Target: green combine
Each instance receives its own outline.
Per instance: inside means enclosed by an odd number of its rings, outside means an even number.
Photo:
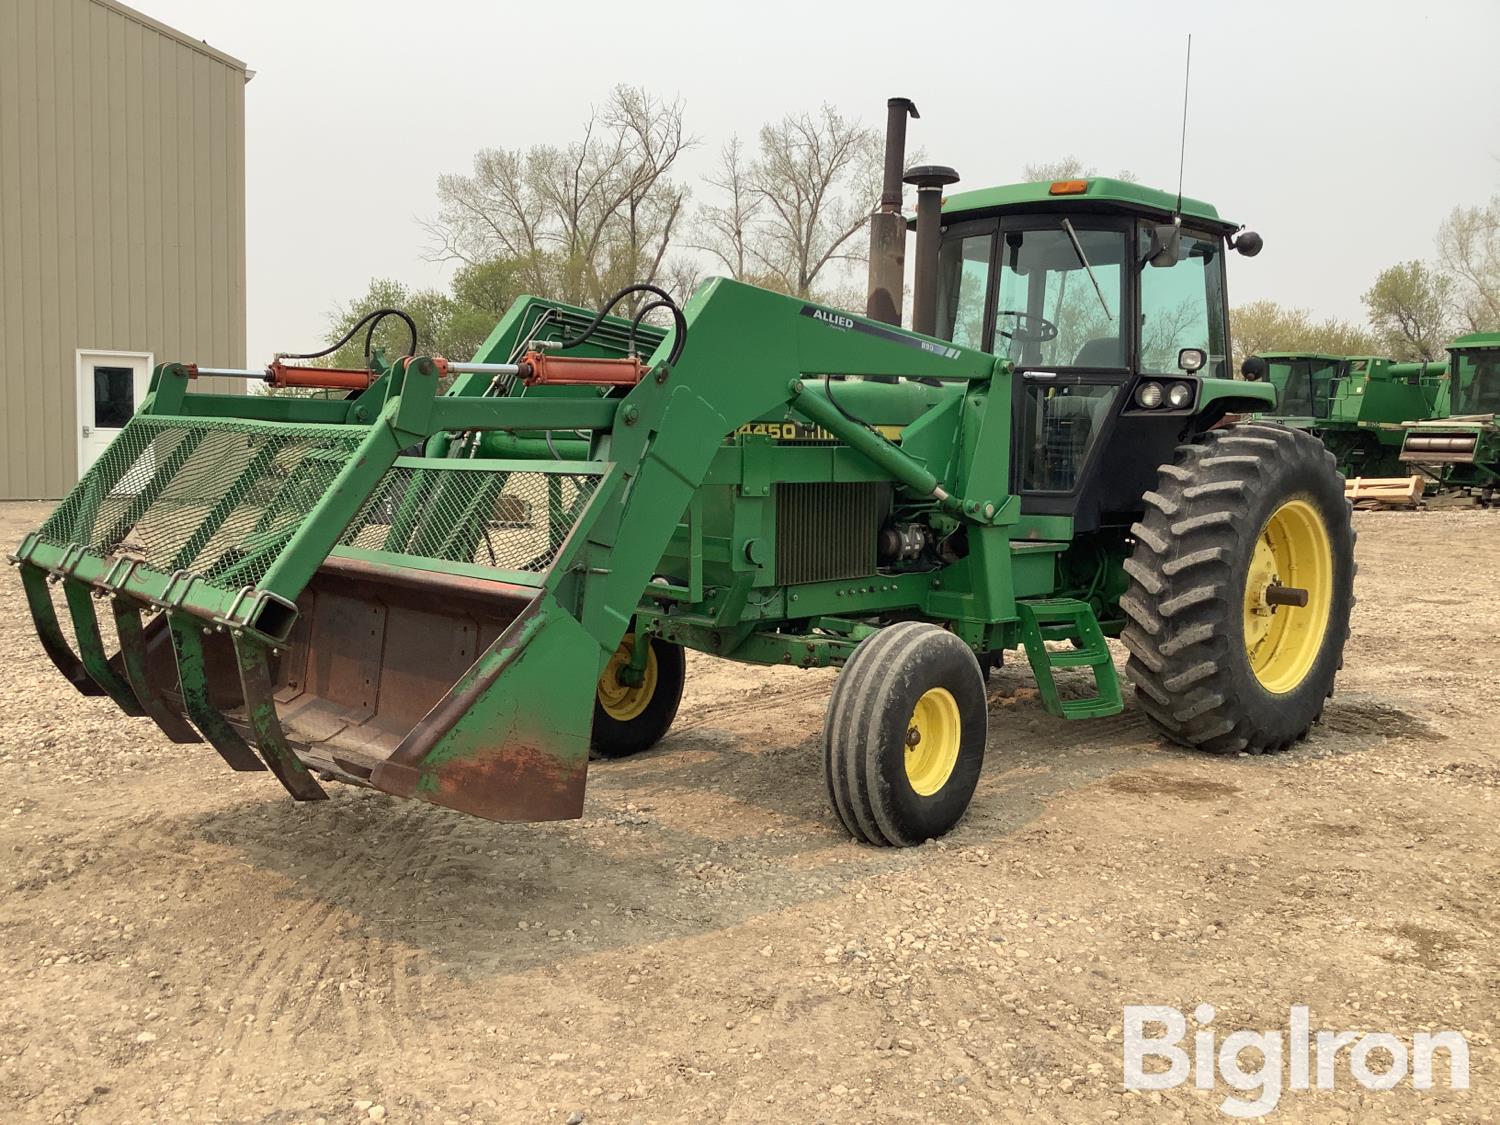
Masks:
[[[1471,495],[1483,506],[1491,505],[1500,478],[1500,428],[1496,419],[1500,409],[1500,333],[1473,333],[1454,340],[1449,346],[1449,378],[1444,381],[1432,419],[1416,420],[1404,428],[1399,460],[1428,474],[1445,487],[1459,489]]]
[[[1341,473],[1348,477],[1394,477],[1402,471],[1402,449],[1406,423],[1434,418],[1447,411],[1441,404],[1448,370],[1444,363],[1398,363],[1384,357],[1285,352],[1266,352],[1247,358],[1242,368],[1247,375],[1265,379],[1278,390],[1277,409],[1259,416],[1313,434],[1333,453]]]
[[[472,362],[372,354],[367,370],[332,372],[278,363],[243,376],[346,390],[339,399],[199,393],[196,376],[234,374],[174,361],[157,367],[143,407],[101,459],[14,556],[43,648],[70,683],[183,742],[205,741],[235,770],[269,769],[296,799],[321,799],[326,781],[360,785],[501,821],[579,817],[591,758],[638,753],[667,736],[684,687],[684,648],[754,664],[839,668],[822,741],[829,804],[848,834],[875,845],[911,845],[948,831],[971,802],[987,746],[986,669],[1024,648],[1047,711],[1072,720],[1115,714],[1124,706],[1107,637],[1124,640],[1139,707],[1169,740],[1217,753],[1280,751],[1308,734],[1335,685],[1350,614],[1354,535],[1334,460],[1309,433],[1263,422],[1220,426],[1226,416],[1270,409],[1273,387],[1229,379],[1225,256],[1261,244],[1206,204],[1110,179],[1023,184],[939,197],[951,169],[914,169],[919,191],[914,329],[722,279],[706,281],[682,307],[651,286],[633,286],[596,313],[533,297],[515,302]],[[901,237],[871,269],[899,311]],[[673,323],[655,328],[642,318],[654,307]]]

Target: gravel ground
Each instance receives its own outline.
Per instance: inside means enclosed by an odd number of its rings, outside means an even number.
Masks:
[[[1472,1050],[1471,1090],[1414,1089],[1368,1092],[1339,1063],[1334,1090],[1284,1092],[1280,1120],[1489,1121],[1498,1113],[1497,796],[1495,559],[1500,555],[1500,512],[1359,513],[1359,604],[1339,690],[1314,738],[1282,757],[1213,759],[1163,746],[1134,707],[1111,719],[1069,724],[1044,715],[1025,671],[1007,667],[992,679],[989,756],[971,814],[947,840],[899,853],[854,846],[825,809],[818,747],[831,673],[741,667],[693,657],[679,724],[653,753],[593,768],[585,819],[547,826],[500,825],[336,785],[329,803],[298,807],[265,774],[233,775],[208,748],[168,744],[149,723],[72,692],[40,654],[14,577],[0,582],[0,844],[9,860],[0,888],[0,1116],[21,1121],[882,1121],[1218,1119],[1226,1089],[1128,1093],[1121,1084],[1122,1006],[1213,1004],[1213,1029],[1286,1028],[1289,1005],[1308,1004],[1314,1029],[1462,1030]],[[47,508],[0,504],[0,540],[13,545]]]

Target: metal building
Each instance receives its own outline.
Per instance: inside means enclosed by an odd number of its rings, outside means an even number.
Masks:
[[[245,283],[244,88],[251,75],[243,62],[112,0],[0,0],[0,403],[0,498],[51,498],[64,494],[132,412],[144,393],[153,362],[187,358],[208,365],[245,366]]]

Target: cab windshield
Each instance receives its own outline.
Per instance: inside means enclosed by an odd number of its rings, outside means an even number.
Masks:
[[[1158,254],[1151,224],[1122,222],[1081,214],[1001,217],[998,224],[981,220],[957,225],[946,233],[939,251],[936,335],[952,342],[1010,358],[1021,369],[1068,369],[1105,374],[1127,369],[1137,358],[1142,372],[1176,374],[1182,348],[1199,348],[1209,357],[1205,375],[1226,376],[1228,355],[1221,237],[1182,229],[1175,257]],[[1128,314],[1134,284],[1139,300],[1133,318]]]
[[[1093,229],[1065,218],[1044,228],[1002,231],[995,308],[995,353],[1007,356],[1023,367],[1124,368],[1126,361],[1121,315],[1121,301],[1127,248],[1125,234],[1117,229]]]
[[[1277,415],[1323,418],[1329,417],[1331,400],[1334,396],[1343,366],[1342,361],[1323,358],[1270,358],[1268,362],[1268,378],[1278,392]]]
[[[1474,349],[1454,352],[1452,369],[1454,373],[1453,393],[1454,397],[1453,412],[1457,414],[1500,414],[1500,349]]]

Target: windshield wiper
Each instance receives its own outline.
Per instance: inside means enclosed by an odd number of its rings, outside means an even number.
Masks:
[[[1069,219],[1065,217],[1061,221],[1062,227],[1069,237],[1080,263],[1085,269],[1092,283],[1102,308],[1109,322],[1113,324],[1113,316],[1108,306],[1100,285],[1089,263],[1079,240]]]

